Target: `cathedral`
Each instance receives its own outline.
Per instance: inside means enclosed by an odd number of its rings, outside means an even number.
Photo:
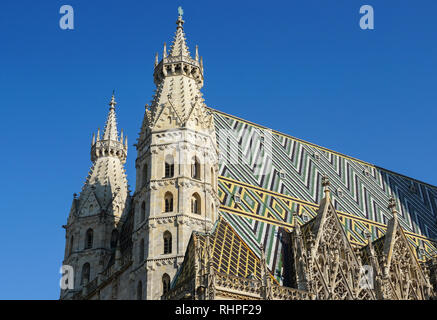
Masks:
[[[134,193],[129,188],[124,166],[128,151],[127,137],[118,129],[116,117],[116,98],[112,94],[104,130],[93,135],[91,146],[92,167],[79,194],[74,194],[65,229],[64,266],[71,266],[73,271],[69,288],[61,289],[60,300],[160,299],[311,300],[422,300],[437,299],[437,187],[376,166],[208,107],[201,91],[204,80],[204,66],[196,45],[194,54],[189,51],[184,30],[184,21],[180,12],[173,41],[167,51],[165,43],[162,56],[156,55],[153,77],[156,89],[151,103],[145,105],[144,117],[136,143],[136,181]]]

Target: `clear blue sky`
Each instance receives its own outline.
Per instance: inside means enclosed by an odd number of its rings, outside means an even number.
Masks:
[[[163,42],[170,42],[174,33],[178,6],[183,5],[186,32],[191,50],[197,43],[204,60],[206,82],[203,90],[207,105],[223,111],[435,185],[437,181],[436,159],[437,43],[437,1],[312,0],[259,2],[252,1],[16,1],[2,1],[0,13],[0,76],[1,162],[2,174],[0,210],[0,299],[57,299],[59,295],[59,268],[63,259],[65,234],[61,226],[65,224],[74,192],[79,192],[91,165],[89,152],[92,132],[103,127],[112,90],[116,90],[118,122],[130,139],[127,168],[130,185],[134,186],[135,143],[143,116],[144,105],[151,100],[154,87],[152,75],[155,51],[161,54]],[[364,4],[373,5],[375,10],[375,31],[364,31],[359,28],[359,7]],[[59,29],[59,7],[64,4],[71,4],[75,11],[75,30]]]

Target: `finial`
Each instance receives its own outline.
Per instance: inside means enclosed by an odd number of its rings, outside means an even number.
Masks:
[[[198,61],[199,61],[198,46],[199,45],[196,45],[195,50],[195,60]]]
[[[100,128],[98,128],[96,140],[97,141],[101,140],[100,139]]]
[[[363,234],[365,238],[366,238],[368,243],[371,241],[371,236],[372,236],[369,230],[368,229],[364,229]]]
[[[167,57],[166,44],[164,41],[163,55],[163,58],[166,58]]]
[[[184,20],[182,18],[184,12],[183,11],[182,7],[180,5],[178,8],[178,15],[179,13],[178,19],[176,23],[179,26],[176,28],[183,28]]]
[[[390,209],[392,214],[395,219],[397,219],[397,216],[398,212],[396,208],[396,201],[394,197],[392,197],[394,196],[390,197],[389,202],[388,209]]]
[[[115,101],[115,90],[113,90],[112,96],[111,100],[109,104],[111,108],[109,109],[115,109],[115,105],[118,103]]]
[[[155,60],[155,68],[158,64],[158,53],[156,53]]]
[[[325,190],[323,190],[325,194],[325,198],[329,200],[330,198],[330,188],[329,190],[330,182],[328,176],[324,175],[322,178],[322,185],[324,189]]]

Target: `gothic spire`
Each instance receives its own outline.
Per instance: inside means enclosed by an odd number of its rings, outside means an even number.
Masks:
[[[119,137],[117,126],[116,116],[115,109],[116,104],[114,92],[113,93],[109,105],[110,106],[104,130],[103,136],[100,140],[100,132],[98,130],[97,139],[92,141],[91,158],[93,162],[99,157],[104,156],[114,156],[120,158],[123,164],[126,160],[127,152],[127,143],[123,143],[123,136]]]
[[[190,77],[194,79],[200,88],[203,86],[203,64],[202,59],[199,55],[197,45],[196,48],[195,58],[193,59],[190,54],[186,41],[186,37],[183,26],[185,21],[182,18],[183,11],[179,6],[179,15],[176,23],[177,27],[168,55],[167,52],[167,47],[164,42],[163,54],[161,60],[158,64],[155,57],[155,67],[154,76],[155,84],[158,86],[166,76],[182,75]]]
[[[204,81],[203,72],[203,63],[196,47],[195,58],[191,57],[187,47],[185,35],[183,30],[184,22],[182,18],[183,11],[180,7],[175,37],[169,53],[167,56],[165,45],[162,58],[158,63],[155,56],[154,81],[156,88],[155,93],[151,102],[150,107],[146,107],[145,115],[142,125],[137,149],[152,130],[157,129],[161,130],[166,129],[180,128],[184,127],[202,131],[209,134],[214,126],[212,114],[208,112],[201,90]],[[215,134],[210,137],[215,140]]]
[[[111,212],[115,215],[120,215],[124,209],[126,197],[128,193],[127,180],[123,164],[125,163],[127,155],[127,140],[123,144],[123,138],[128,138],[122,134],[119,138],[117,127],[115,109],[116,104],[114,93],[109,103],[109,110],[104,131],[102,137],[100,137],[100,129],[95,137],[93,137],[91,149],[91,159],[93,163],[88,176],[83,187],[79,198],[81,210],[90,206],[94,208],[99,208],[105,212]]]
[[[118,133],[116,120],[115,107],[117,103],[115,100],[114,92],[113,92],[111,100],[109,103],[110,108],[109,111],[105,127],[103,136],[103,140],[110,140],[117,141],[118,139]]]
[[[177,21],[176,20],[177,27],[174,39],[171,48],[169,55],[174,57],[179,56],[186,56],[190,57],[190,53],[188,47],[186,43],[186,37],[183,29],[183,25],[185,21],[182,19],[182,15],[179,15]]]

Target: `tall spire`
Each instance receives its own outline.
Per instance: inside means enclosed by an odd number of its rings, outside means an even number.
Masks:
[[[163,56],[159,62],[155,64],[153,77],[156,88],[154,96],[149,107],[146,108],[139,140],[143,141],[151,128],[164,129],[178,127],[187,127],[198,130],[201,129],[209,132],[213,125],[212,115],[207,112],[202,92],[200,90],[203,86],[204,81],[203,72],[203,63],[196,45],[195,58],[191,57],[186,44],[185,34],[183,30],[184,22],[182,18],[183,11],[180,7],[178,19],[176,23],[177,27],[175,37],[170,52],[166,56],[166,46],[164,46]]]
[[[178,18],[176,22],[177,26],[177,28],[173,42],[171,46],[171,50],[169,54],[171,56],[190,56],[190,55],[187,44],[186,43],[186,39],[185,34],[183,30],[183,25],[185,21],[182,19],[183,11],[181,7],[179,7],[178,10],[179,14]]]
[[[190,54],[187,44],[183,26],[185,21],[182,19],[183,11],[181,7],[178,8],[179,15],[176,23],[177,27],[173,41],[171,45],[169,53],[167,55],[167,48],[164,42],[164,46],[162,59],[158,64],[155,60],[155,67],[154,76],[155,84],[158,86],[165,77],[177,75],[181,74],[195,79],[198,85],[201,87],[203,86],[203,68],[201,64],[197,45],[196,48],[195,58],[193,59]]]

